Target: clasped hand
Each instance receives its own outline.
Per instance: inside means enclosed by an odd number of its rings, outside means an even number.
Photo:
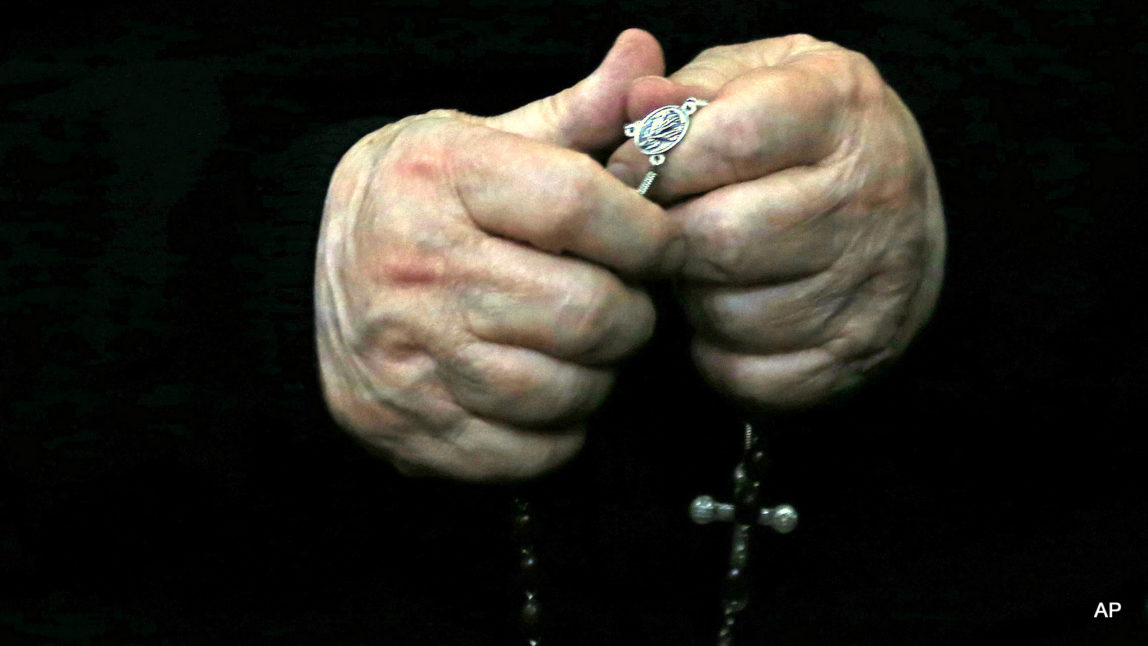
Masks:
[[[928,317],[937,297],[944,259],[944,230],[939,193],[923,139],[910,113],[864,56],[802,35],[709,49],[667,78],[657,42],[643,30],[623,32],[595,73],[569,89],[497,117],[484,118],[438,110],[398,121],[364,137],[344,155],[332,178],[325,207],[316,268],[316,318],[321,374],[327,403],[343,427],[404,471],[479,480],[527,478],[557,466],[576,454],[585,437],[584,419],[603,402],[613,381],[613,365],[639,348],[652,334],[656,312],[640,281],[675,277],[697,334],[694,355],[699,370],[714,386],[753,407],[807,406],[851,388],[901,353]],[[633,189],[648,168],[646,157],[622,137],[623,125],[690,96],[707,99],[683,141],[669,152],[647,201]],[[590,157],[616,147],[605,168]]]

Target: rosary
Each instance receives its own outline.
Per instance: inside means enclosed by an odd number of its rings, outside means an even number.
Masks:
[[[707,495],[697,496],[689,506],[689,516],[695,523],[728,522],[733,524],[729,564],[722,586],[721,619],[717,642],[718,646],[732,646],[737,615],[747,607],[749,591],[748,573],[751,529],[756,525],[767,526],[782,534],[789,533],[796,527],[798,516],[793,507],[785,505],[770,508],[758,506],[760,483],[765,466],[765,453],[760,439],[748,422],[745,426],[743,455],[733,472],[733,503],[722,503]],[[625,125],[624,134],[633,138],[636,146],[649,157],[650,169],[636,190],[644,196],[658,175],[656,169],[666,161],[665,154],[682,140],[689,128],[691,115],[709,102],[690,96],[683,104],[664,106],[652,111],[641,120]],[[519,624],[527,646],[541,646],[541,610],[537,590],[539,575],[538,559],[535,551],[534,522],[529,503],[521,498],[516,498],[513,528],[519,551],[519,573],[524,595]]]
[[[689,516],[695,523],[728,522],[734,524],[728,567],[724,580],[721,606],[722,618],[717,641],[718,646],[732,646],[737,614],[746,608],[749,594],[748,567],[751,528],[755,525],[767,526],[782,534],[788,533],[795,529],[798,519],[797,513],[792,506],[758,507],[758,500],[766,456],[759,437],[750,424],[745,424],[743,456],[733,472],[733,503],[721,503],[706,495],[699,496],[689,505]],[[535,548],[534,520],[529,503],[524,498],[516,498],[513,529],[519,552],[519,574],[524,596],[519,625],[527,646],[541,646],[541,609],[538,596],[539,566]]]

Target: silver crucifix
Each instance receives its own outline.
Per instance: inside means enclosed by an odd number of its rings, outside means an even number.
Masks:
[[[710,496],[699,496],[692,501],[689,511],[691,519],[699,525],[717,521],[734,523],[729,566],[725,581],[723,596],[723,624],[719,632],[718,646],[731,646],[737,613],[746,607],[748,600],[748,582],[746,571],[748,564],[750,531],[753,524],[767,526],[782,534],[795,530],[798,519],[797,511],[791,505],[757,508],[757,502],[761,473],[764,467],[764,454],[750,424],[745,425],[745,448],[742,460],[734,470],[734,486],[735,504],[717,502]]]

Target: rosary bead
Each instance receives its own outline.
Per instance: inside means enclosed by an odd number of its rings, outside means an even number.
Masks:
[[[744,609],[748,601],[748,580],[744,568],[733,567],[727,572],[724,583],[724,600],[728,608],[736,612]]]
[[[734,531],[734,538],[731,544],[730,561],[730,568],[744,569],[748,565],[749,547],[749,527],[746,525],[738,525]]]
[[[754,524],[758,522],[759,513],[758,504],[760,485],[757,481],[746,481],[735,489],[735,520],[741,524]]]
[[[735,492],[735,501],[738,506],[745,506],[756,507],[760,490],[760,483],[756,481],[747,481],[737,488]]]
[[[748,474],[755,478],[759,478],[764,474],[767,464],[767,457],[764,449],[754,449],[747,453],[745,461]]]
[[[534,598],[528,598],[522,608],[520,619],[520,625],[524,633],[529,636],[536,636],[541,622],[541,610],[538,601]]]
[[[733,482],[735,490],[736,490],[744,486],[750,479],[745,466],[743,463],[739,463],[735,468],[733,476]]]
[[[534,524],[532,515],[526,511],[522,511],[515,515],[512,527],[512,532],[515,539],[521,543],[528,542],[534,539]]]
[[[538,558],[529,550],[523,548],[520,562],[519,573],[523,583],[526,586],[532,588],[538,583],[539,575]]]

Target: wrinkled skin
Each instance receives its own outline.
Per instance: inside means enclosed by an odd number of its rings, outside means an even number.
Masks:
[[[615,178],[586,153],[617,145],[630,85],[639,76],[663,73],[660,52],[648,33],[624,32],[596,73],[572,89],[501,116],[485,119],[450,111],[436,111],[388,125],[355,144],[338,165],[329,188],[317,259],[316,296],[319,356],[326,398],[337,419],[363,442],[387,456],[404,472],[442,474],[467,479],[510,479],[533,476],[570,458],[584,442],[583,419],[604,401],[611,385],[614,365],[642,345],[653,331],[654,311],[649,296],[627,282],[674,274],[683,262],[680,229],[661,208]]]
[[[616,365],[650,338],[656,316],[651,302],[636,283],[644,279],[677,278],[697,329],[697,365],[712,383],[733,396],[764,406],[808,405],[850,387],[901,351],[927,318],[939,287],[944,249],[940,202],[927,153],[912,117],[864,57],[806,37],[789,37],[709,50],[666,80],[659,45],[644,31],[624,31],[596,72],[570,89],[498,117],[480,118],[446,110],[410,117],[365,136],[344,155],[329,186],[317,258],[315,311],[324,395],[341,425],[404,472],[479,480],[527,478],[553,468],[575,455],[585,437],[584,419],[607,397]],[[661,105],[680,102],[689,95],[709,99],[683,142],[670,152],[648,201],[632,189],[648,166],[644,156],[620,139],[623,126]],[[616,148],[607,170],[592,159]]]
[[[659,106],[696,96],[712,102],[694,115],[688,134],[669,154],[650,193],[683,228],[687,257],[681,271],[682,296],[698,334],[693,350],[697,366],[715,387],[752,404],[782,408],[809,405],[852,387],[902,352],[934,308],[942,277],[945,241],[941,202],[931,162],[913,117],[865,56],[801,35],[708,49],[668,79],[639,79],[628,97],[628,117],[635,120]],[[609,162],[610,171],[635,185],[649,167],[646,158],[632,145],[622,145]]]

